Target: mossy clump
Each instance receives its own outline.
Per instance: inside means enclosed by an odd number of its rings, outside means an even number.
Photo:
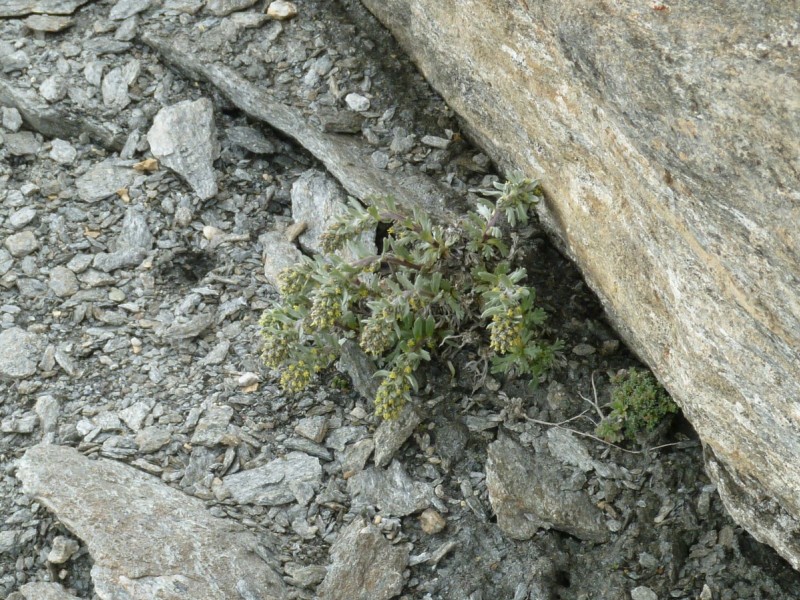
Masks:
[[[633,368],[621,372],[611,379],[612,387],[610,407],[612,411],[597,425],[596,434],[609,442],[618,443],[625,440],[636,441],[640,436],[652,432],[662,421],[665,417],[678,411],[678,407],[665,390],[650,372]]]

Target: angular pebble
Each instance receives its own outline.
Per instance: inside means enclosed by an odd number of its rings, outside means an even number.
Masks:
[[[169,107],[162,108],[155,117],[147,136],[151,151],[163,165],[173,170],[183,177],[202,201],[217,195],[217,177],[212,163],[221,155],[214,121],[213,106],[210,100],[202,98],[195,101],[184,101]]]
[[[59,520],[69,524],[70,530],[86,544],[94,564],[91,572],[96,594],[102,598],[125,598],[129,600],[151,600],[155,598],[174,600],[226,600],[251,597],[263,600],[285,600],[287,591],[280,577],[261,556],[272,554],[252,534],[236,523],[212,517],[200,500],[173,489],[152,476],[121,463],[102,459],[90,460],[71,448],[48,445],[36,445],[19,460],[17,475],[22,482],[22,490],[51,510]]]
[[[33,375],[36,371],[41,352],[44,345],[43,340],[39,335],[31,333],[16,327],[13,327],[0,332],[0,379],[22,379]]]
[[[23,584],[19,590],[25,600],[82,600],[79,598],[69,593],[60,585],[56,583],[40,582]]]
[[[364,112],[370,109],[370,100],[364,96],[356,93],[350,93],[345,97],[345,101],[348,107],[355,112]]]
[[[55,564],[62,564],[69,560],[79,549],[79,543],[73,539],[68,537],[59,535],[54,538],[52,547],[47,557],[48,562]]]
[[[354,475],[348,481],[347,489],[353,500],[353,506],[359,506],[369,504],[377,506],[385,516],[403,517],[423,510],[430,506],[433,495],[433,489],[430,484],[412,480],[399,461],[393,461],[389,468],[385,470],[372,467]]]
[[[294,3],[283,0],[275,0],[268,5],[267,14],[270,18],[277,20],[285,20],[290,19],[297,15],[298,12],[297,7]]]
[[[19,258],[21,256],[26,256],[35,250],[39,247],[39,242],[32,231],[19,231],[21,232],[12,234],[6,238],[6,247],[12,256]]]
[[[23,122],[22,117],[18,110],[12,107],[0,107],[0,112],[2,119],[2,124],[4,128],[12,132],[17,132],[21,127]]]
[[[404,586],[405,580],[403,574],[408,564],[410,548],[410,544],[400,544],[394,545],[386,539],[379,529],[360,516],[340,531],[330,550],[331,562],[326,576],[316,592],[321,600],[388,600],[400,594]]]
[[[69,142],[59,139],[54,139],[51,143],[51,150],[49,155],[51,159],[58,163],[67,165],[73,163],[77,156],[77,151]]]
[[[12,213],[9,217],[8,223],[15,229],[20,229],[30,223],[36,216],[36,210],[31,207],[25,207]]]
[[[223,479],[224,487],[233,499],[240,504],[253,504],[271,506],[286,504],[298,500],[294,488],[306,484],[317,491],[321,483],[322,471],[319,459],[300,452],[290,452],[286,456],[274,460],[263,466],[229,475]]]
[[[63,298],[69,297],[75,294],[79,289],[79,283],[75,273],[66,267],[62,266],[57,266],[50,270],[48,286],[56,296]]]
[[[39,91],[43,98],[49,102],[56,102],[64,98],[67,92],[67,85],[63,78],[57,75],[52,75],[43,81],[39,88]]]
[[[504,533],[514,539],[531,539],[539,529],[554,529],[568,533],[580,539],[595,542],[606,542],[610,536],[604,522],[603,513],[593,504],[585,489],[571,490],[566,484],[571,478],[572,470],[565,467],[545,450],[534,452],[522,446],[506,435],[502,435],[489,446],[486,467],[486,482],[490,502],[497,517],[497,524]]]
[[[255,4],[257,0],[210,0],[206,3],[205,10],[216,16],[226,16],[234,12],[246,9]]]
[[[79,197],[82,201],[93,203],[113,195],[119,190],[130,186],[135,175],[135,171],[131,168],[119,165],[113,161],[109,160],[97,164],[90,168],[84,175],[80,176],[76,182]]]

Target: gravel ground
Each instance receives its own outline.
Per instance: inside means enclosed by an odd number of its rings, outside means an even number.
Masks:
[[[800,598],[800,577],[770,549],[759,544],[729,519],[703,471],[702,447],[688,423],[679,415],[646,443],[662,449],[629,453],[543,423],[562,422],[590,408],[585,398],[608,401],[610,374],[639,364],[605,322],[600,306],[575,271],[535,226],[525,232],[528,268],[542,304],[551,311],[550,332],[566,342],[562,364],[538,390],[489,378],[479,390],[431,364],[419,411],[390,426],[377,421],[357,379],[351,385],[332,375],[296,398],[283,395],[259,358],[258,317],[276,298],[268,266],[292,253],[283,233],[302,200],[301,178],[327,181],[333,197],[399,181],[438,188],[453,208],[498,177],[489,159],[460,135],[458,121],[361,5],[347,0],[297,3],[295,16],[283,20],[285,4],[229,0],[132,0],[54,3],[65,16],[33,15],[48,2],[20,2],[0,8],[0,135],[0,517],[0,590],[11,599],[51,597],[33,583],[58,583],[77,598],[118,598],[90,578],[91,567],[114,562],[113,545],[127,543],[123,527],[85,533],[78,523],[46,508],[91,482],[45,492],[23,492],[17,467],[26,450],[44,441],[145,473],[156,484],[198,500],[210,516],[243,526],[268,548],[273,566],[288,585],[280,597],[450,599],[714,599]],[[218,67],[227,87],[209,71],[199,73],[177,49],[204,65]],[[354,573],[353,564],[370,565],[380,584]],[[478,358],[465,349],[457,361],[466,374]],[[91,471],[63,471],[71,484]],[[258,102],[269,102],[266,116],[254,119]],[[593,431],[586,419],[573,422],[581,434]],[[239,589],[240,598],[267,598]]]

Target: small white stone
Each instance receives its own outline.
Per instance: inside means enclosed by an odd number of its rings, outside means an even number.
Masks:
[[[223,233],[221,230],[213,226],[207,225],[203,227],[203,235],[207,240],[211,240],[217,237]]]
[[[67,92],[67,88],[63,79],[58,76],[54,75],[49,77],[43,82],[39,88],[40,94],[49,102],[55,102],[64,98]]]
[[[260,378],[256,373],[250,372],[245,372],[240,375],[237,381],[239,387],[248,387],[259,382]]]
[[[275,0],[269,4],[267,11],[267,15],[273,19],[278,20],[285,20],[290,19],[297,15],[298,12],[297,7],[294,3],[283,0]]]
[[[55,564],[62,564],[66,562],[78,551],[79,547],[78,542],[70,538],[63,536],[56,536],[53,540],[53,546],[47,557],[48,562]]]
[[[631,596],[632,600],[658,600],[658,596],[653,590],[648,587],[644,586],[640,586],[631,590]]]
[[[8,221],[13,229],[20,229],[30,223],[36,216],[36,210],[31,207],[25,207],[18,210],[11,214]]]
[[[345,97],[345,101],[350,109],[356,112],[363,112],[369,110],[370,106],[370,100],[364,96],[354,93],[350,93]]]
[[[70,164],[77,158],[77,151],[69,142],[59,139],[54,139],[51,144],[50,158],[55,161],[61,164]]]
[[[21,115],[17,109],[12,107],[3,107],[0,110],[2,113],[2,123],[3,127],[12,132],[17,132],[22,125],[23,121]]]

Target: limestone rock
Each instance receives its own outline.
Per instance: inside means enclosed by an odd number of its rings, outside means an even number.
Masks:
[[[307,222],[307,228],[299,237],[300,243],[306,250],[316,253],[322,252],[321,243],[321,236],[329,227],[336,216],[344,212],[346,208],[347,197],[337,182],[329,175],[321,171],[310,169],[299,177],[293,185],[291,194],[292,204],[292,215],[296,223]],[[360,241],[370,250],[375,251],[374,236],[374,231],[368,232],[361,236]]]
[[[65,591],[63,587],[56,583],[37,582],[35,583],[27,583],[20,588],[20,592],[23,598],[27,600],[80,600],[79,598]]]
[[[17,17],[32,14],[69,15],[73,13],[76,9],[90,0],[6,0],[0,6],[0,17]]]
[[[111,196],[121,189],[126,188],[131,184],[135,175],[135,171],[112,160],[108,160],[97,164],[92,167],[76,181],[79,196],[83,201],[93,203]]]
[[[388,469],[369,468],[354,475],[348,481],[348,492],[353,498],[353,505],[368,504],[376,505],[386,516],[403,517],[424,510],[430,505],[433,494],[433,490],[430,484],[412,480],[399,461],[393,461]]]
[[[252,6],[258,0],[211,0],[206,3],[205,10],[217,16],[225,16],[233,12],[243,10]]]
[[[387,600],[400,594],[404,584],[403,572],[408,564],[409,556],[409,546],[404,544],[393,545],[384,537],[378,528],[368,523],[363,517],[358,517],[340,532],[330,551],[332,561],[325,578],[317,591],[321,600]]]
[[[544,451],[534,453],[524,448],[507,436],[503,435],[489,446],[486,468],[486,481],[490,501],[497,517],[498,526],[510,537],[517,539],[529,539],[541,528],[563,531],[581,539],[597,542],[606,542],[610,534],[603,522],[600,510],[593,505],[585,491],[569,489],[567,484],[572,474]]]
[[[13,327],[0,332],[0,379],[21,379],[35,374],[43,342],[39,335],[28,332],[17,327]]]
[[[225,487],[235,501],[241,504],[255,504],[271,506],[285,504],[296,501],[298,494],[303,494],[307,485],[317,490],[321,484],[322,470],[319,459],[300,452],[290,452],[285,457],[276,459],[263,466],[229,475],[224,480]]]
[[[18,471],[24,490],[51,510],[72,532],[86,543],[93,560],[92,576],[96,594],[103,600],[119,599],[144,600],[159,598],[166,600],[228,600],[232,598],[250,597],[243,594],[257,590],[260,598],[277,600],[286,598],[286,590],[280,577],[262,557],[267,550],[258,548],[257,539],[239,525],[212,517],[201,501],[168,487],[159,480],[126,465],[103,459],[89,460],[73,449],[51,445],[39,445],[30,449],[19,462]]]
[[[195,101],[184,101],[163,109],[155,116],[153,124],[147,135],[151,150],[163,165],[175,171],[185,179],[200,198],[204,200],[215,196],[217,192],[216,174],[212,162],[219,157],[220,151],[213,114],[213,106],[210,100],[202,98]]]
[[[765,12],[756,3],[670,5],[668,11],[632,1],[598,4],[588,11],[583,0],[443,3],[432,0],[364,0],[364,4],[388,27],[434,87],[460,116],[467,131],[499,165],[540,179],[547,196],[540,215],[602,300],[617,330],[658,375],[723,468],[747,484],[753,497],[772,498],[773,509],[760,511],[733,496],[725,499],[733,515],[751,514],[744,525],[758,539],[774,546],[796,568],[800,568],[800,541],[792,532],[800,528],[800,407],[800,308],[797,292],[800,281],[800,193],[797,182],[800,129],[800,64],[796,59],[797,5],[779,2]]]

